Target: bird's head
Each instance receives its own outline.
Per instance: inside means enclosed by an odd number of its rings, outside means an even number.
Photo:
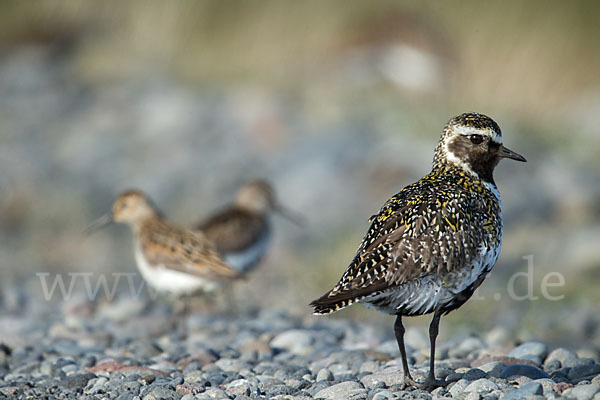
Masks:
[[[263,180],[252,180],[243,185],[236,194],[234,202],[237,206],[256,213],[265,214],[272,211],[277,213],[298,225],[302,225],[303,218],[295,213],[282,206],[278,201],[273,188],[269,183]]]
[[[147,196],[143,192],[136,190],[128,190],[117,197],[112,207],[111,211],[91,223],[86,232],[90,233],[99,229],[112,222],[128,223],[134,225],[148,218],[154,217],[160,214]]]
[[[236,205],[255,212],[262,213],[268,212],[275,207],[277,203],[275,193],[271,185],[267,182],[263,180],[252,180],[243,185],[238,191],[234,201]]]
[[[477,113],[465,113],[451,119],[446,125],[439,143],[436,149],[434,159],[434,168],[452,164],[468,172],[476,175],[482,180],[493,183],[493,170],[502,158],[508,158],[519,161],[525,162],[526,158],[507,148],[503,144],[501,130],[497,123],[488,116]]]
[[[143,220],[147,218],[156,216],[157,212],[155,207],[147,196],[139,190],[129,190],[118,196],[113,205],[111,213],[114,221],[117,222],[134,223]]]

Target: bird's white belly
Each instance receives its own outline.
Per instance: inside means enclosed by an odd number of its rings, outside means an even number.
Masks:
[[[382,312],[393,314],[402,313],[408,315],[422,315],[432,312],[437,309],[442,309],[453,303],[461,294],[478,280],[482,275],[486,275],[493,267],[498,257],[500,247],[482,252],[481,258],[469,265],[446,274],[431,274],[403,284],[393,289],[383,291],[366,297],[358,302],[377,309]]]
[[[135,256],[139,272],[147,283],[152,288],[160,292],[168,293],[179,296],[182,295],[190,295],[200,291],[207,292],[211,292],[216,290],[221,287],[220,282],[206,279],[190,274],[166,268],[162,265],[150,266],[140,249],[136,247]]]

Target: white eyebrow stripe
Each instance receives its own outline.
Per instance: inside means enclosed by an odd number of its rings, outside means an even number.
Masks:
[[[502,137],[496,133],[496,132],[489,128],[482,128],[484,129],[478,128],[470,127],[462,125],[458,125],[453,127],[453,129],[456,133],[467,136],[477,134],[489,137],[492,141],[499,144],[503,144]]]

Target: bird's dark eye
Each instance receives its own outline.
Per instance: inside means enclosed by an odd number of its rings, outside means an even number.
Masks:
[[[469,136],[470,141],[474,144],[481,144],[483,141],[483,136],[481,135],[475,134]]]

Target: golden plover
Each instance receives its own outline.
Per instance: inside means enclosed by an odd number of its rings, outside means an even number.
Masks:
[[[435,380],[434,371],[435,346],[440,317],[459,307],[468,300],[493,267],[500,252],[502,233],[501,201],[493,176],[494,168],[503,157],[525,162],[525,158],[503,146],[500,127],[490,117],[476,113],[465,113],[450,120],[445,127],[434,156],[432,171],[417,182],[406,187],[387,201],[376,215],[370,217],[370,227],[351,263],[335,287],[311,303],[315,314],[329,314],[357,302],[396,316],[394,328],[403,364],[404,386],[416,385],[410,374],[404,345],[402,317],[434,313],[429,327],[430,345],[430,358],[429,373],[423,387],[427,389],[444,384]]]

